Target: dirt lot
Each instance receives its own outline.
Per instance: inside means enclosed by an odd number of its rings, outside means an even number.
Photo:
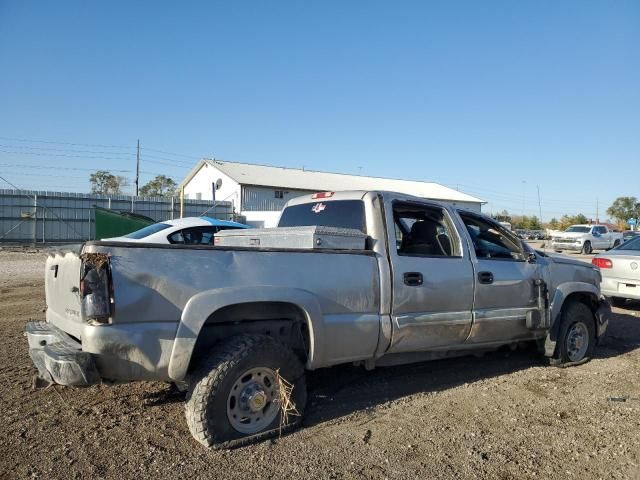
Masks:
[[[0,252],[0,406],[4,415],[0,427],[0,477],[5,478],[255,478],[553,478],[640,478],[640,303],[630,304],[626,310],[617,310],[607,338],[592,361],[582,366],[563,369],[549,367],[531,351],[497,352],[479,359],[472,357],[364,372],[349,366],[311,373],[308,415],[304,428],[277,440],[228,452],[207,452],[189,436],[183,416],[182,396],[163,383],[145,383],[77,389],[54,387],[35,391],[31,389],[33,372],[22,331],[26,320],[43,317],[43,255]],[[624,401],[611,401],[609,397],[631,397]]]

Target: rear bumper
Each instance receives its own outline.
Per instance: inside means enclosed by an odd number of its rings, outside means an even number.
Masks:
[[[610,303],[605,299],[601,299],[598,308],[595,313],[596,321],[596,336],[599,341],[604,335],[605,335],[612,312]]]
[[[29,322],[25,329],[25,335],[28,339],[30,355],[42,378],[48,381],[64,385],[86,386],[104,381],[115,382],[123,382],[144,380],[169,381],[168,370],[176,335],[177,322],[151,322],[96,326],[85,324],[68,334],[66,325],[58,325],[50,322]],[[81,341],[76,340],[76,335]]]
[[[40,377],[49,382],[70,386],[85,386],[100,383],[101,379],[92,355],[81,350],[81,344],[51,324],[44,322],[28,322],[25,328],[25,335],[28,339],[30,356],[39,373]]]
[[[634,294],[627,291],[623,293],[619,291],[619,284],[633,284],[637,285],[639,283],[638,279],[629,279],[614,277],[609,277],[603,276],[601,284],[601,290],[602,294],[608,297],[616,297],[640,300],[640,288],[637,288],[639,294]]]

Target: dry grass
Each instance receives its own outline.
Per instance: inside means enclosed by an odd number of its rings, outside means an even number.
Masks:
[[[292,399],[292,395],[294,387],[293,385],[281,376],[279,370],[276,370],[276,381],[278,385],[278,396],[276,400],[279,403],[281,412],[279,429],[281,434],[283,427],[289,424],[290,416],[301,416]]]

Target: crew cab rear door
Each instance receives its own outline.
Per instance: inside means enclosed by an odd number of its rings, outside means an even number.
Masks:
[[[594,226],[592,229],[594,242],[593,247],[598,248],[605,249],[611,247],[613,244],[613,236],[605,226]]]
[[[486,217],[460,210],[459,214],[467,230],[473,250],[472,259],[475,265],[476,279],[475,296],[473,310],[474,315],[473,326],[467,343],[487,343],[509,341],[531,337],[532,331],[526,327],[526,318],[529,311],[538,309],[539,288],[536,284],[539,274],[538,264],[527,261],[526,254],[518,238],[499,224]]]
[[[473,269],[468,250],[464,248],[461,238],[448,211],[439,204],[396,200],[385,204],[389,251],[392,274],[393,296],[391,314],[393,325],[392,341],[388,352],[414,352],[441,346],[462,344],[469,334],[472,322],[473,281]]]

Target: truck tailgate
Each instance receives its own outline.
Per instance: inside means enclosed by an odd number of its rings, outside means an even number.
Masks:
[[[45,279],[45,287],[47,307],[46,316],[47,321],[76,338],[80,338],[83,324],[81,316],[81,302],[79,289],[81,264],[81,260],[77,252],[61,251],[49,255],[46,262]]]

